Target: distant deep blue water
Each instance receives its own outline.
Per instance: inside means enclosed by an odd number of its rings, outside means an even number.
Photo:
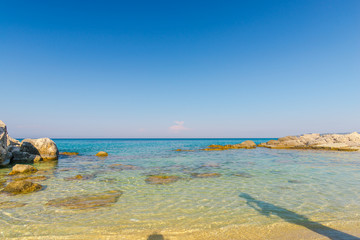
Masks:
[[[279,150],[262,148],[219,151],[203,151],[199,150],[211,144],[235,144],[249,139],[54,139],[60,151],[79,152],[80,156],[61,156],[58,161],[34,164],[50,178],[40,183],[46,186],[45,190],[35,193],[18,196],[2,196],[3,201],[15,201],[27,203],[25,207],[0,210],[1,221],[0,230],[5,238],[44,235],[67,235],[96,233],[100,229],[110,234],[118,234],[122,232],[155,231],[175,231],[180,232],[216,229],[232,226],[257,225],[264,226],[289,221],[289,217],[281,216],[281,211],[296,213],[290,216],[301,220],[307,219],[324,224],[332,222],[343,223],[360,220],[360,153],[356,152],[307,151],[299,150]],[[47,201],[58,198],[88,193],[100,193],[107,190],[120,190],[125,192],[113,206],[90,210],[66,210],[45,206]],[[183,179],[167,185],[150,185],[145,182],[146,176],[154,174],[176,175]],[[114,169],[108,166],[119,163],[137,166],[139,170],[124,170]],[[95,178],[79,181],[69,181],[65,179],[78,174],[91,174]],[[191,173],[218,173],[222,175],[217,178],[192,178]],[[109,157],[99,158],[94,155],[99,151],[109,152]],[[250,139],[257,143],[265,142],[271,139]],[[6,175],[10,169],[0,169],[0,174]],[[189,152],[175,152],[178,148],[186,150],[196,150]]]

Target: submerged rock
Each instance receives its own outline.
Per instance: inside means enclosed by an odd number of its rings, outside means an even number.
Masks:
[[[213,162],[208,162],[210,163],[206,163],[201,166],[201,167],[208,168],[216,168],[220,167],[220,164]]]
[[[102,207],[109,206],[116,202],[117,202],[118,199],[123,193],[124,192],[115,190],[116,191],[109,191],[102,193],[95,194],[91,194],[76,196],[57,199],[52,200],[45,204],[48,206],[63,208],[68,209],[88,209]]]
[[[219,177],[222,175],[218,173],[192,173],[191,176],[197,178],[208,178]]]
[[[34,155],[38,155],[40,156],[42,160],[57,160],[58,158],[59,153],[58,149],[56,145],[51,139],[47,138],[41,138],[37,139],[25,139],[21,142],[20,151],[29,153]]]
[[[87,180],[92,179],[96,176],[94,174],[90,174],[82,175],[79,174],[73,177],[70,177],[64,179],[66,180]]]
[[[14,178],[11,180],[16,181],[25,180],[40,181],[44,181],[48,179],[48,177],[44,176],[22,176]]]
[[[322,135],[318,134],[306,134],[299,136],[289,136],[281,138],[277,140],[271,140],[265,143],[258,144],[258,147],[263,147],[275,149],[309,149],[324,150],[347,151],[360,151],[360,134],[356,132],[349,134],[326,134]]]
[[[60,152],[59,155],[63,155],[70,156],[79,155],[79,153],[77,152]]]
[[[116,164],[112,164],[108,166],[113,169],[128,170],[137,170],[141,169],[140,167],[132,165]]]
[[[25,180],[21,180],[19,181],[14,181],[7,184],[3,190],[3,192],[5,192],[13,194],[24,194],[33,192],[38,191],[42,189],[42,185]]]
[[[218,145],[212,144],[214,145],[210,145],[206,148],[202,150],[209,151],[217,151],[221,150],[236,149],[249,149],[256,148],[256,144],[252,141],[250,139],[239,144],[235,144],[231,145],[232,144],[224,145]]]
[[[96,156],[101,157],[107,157],[108,155],[108,153],[103,151],[101,151],[97,153]]]
[[[0,202],[0,209],[8,209],[20,207],[27,205],[25,203],[21,203],[12,201],[7,201],[3,202]]]
[[[232,175],[245,178],[250,178],[254,176],[250,174],[245,172],[239,172]]]
[[[34,167],[30,165],[20,164],[16,164],[12,169],[12,170],[9,174],[9,175],[22,174],[29,174],[37,172],[38,170]]]
[[[192,150],[180,149],[176,149],[173,151],[176,151],[181,152],[179,151],[186,152],[191,152],[195,150]]]
[[[302,181],[298,180],[288,180],[289,183],[296,183],[294,184],[300,183],[304,183]]]
[[[154,176],[149,176],[149,177],[145,179],[145,182],[149,184],[167,184],[175,182],[179,180],[180,178],[178,176],[160,175],[152,175]]]

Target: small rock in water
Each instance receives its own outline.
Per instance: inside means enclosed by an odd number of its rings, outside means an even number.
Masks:
[[[0,209],[8,209],[20,207],[27,205],[25,203],[21,203],[12,201],[7,201],[3,202],[0,202]]]
[[[218,173],[192,173],[191,176],[197,178],[208,178],[219,177],[222,175]]]
[[[288,180],[289,183],[302,183],[302,181],[296,180]]]
[[[94,178],[95,176],[94,174],[90,174],[84,175],[79,174],[73,177],[70,177],[64,179],[66,180],[88,180]]]
[[[108,153],[103,151],[101,151],[97,153],[96,156],[101,157],[107,157],[108,155]]]
[[[12,169],[12,170],[9,174],[9,175],[22,174],[29,174],[37,172],[38,170],[34,167],[30,165],[22,164],[16,164]]]
[[[155,175],[153,176],[149,176],[149,177],[145,179],[146,183],[151,184],[167,184],[175,182],[179,180],[180,178],[177,176],[159,175]]]
[[[28,181],[24,180],[19,180],[21,181],[14,181],[7,184],[3,190],[3,192],[6,192],[12,194],[24,194],[38,191],[42,189],[42,185]]]
[[[45,204],[48,206],[56,207],[68,209],[88,209],[102,207],[109,206],[116,202],[117,202],[118,198],[124,193],[121,191],[116,190],[112,191],[108,191],[103,193],[93,194],[81,195],[79,196],[69,197],[57,199],[52,200]]]
[[[128,170],[136,170],[140,169],[140,167],[132,165],[116,164],[112,164],[108,166],[113,169]]]
[[[177,149],[173,151],[176,151],[181,152],[179,151],[186,152],[193,152],[194,150],[178,149]]]
[[[254,176],[250,174],[245,172],[241,172],[233,174],[235,176],[246,178],[250,178]]]
[[[215,167],[216,168],[221,166],[217,163],[213,162],[208,162],[210,163],[206,163],[200,167]]]

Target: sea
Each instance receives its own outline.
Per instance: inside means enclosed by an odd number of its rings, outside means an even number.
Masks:
[[[15,202],[24,205],[12,208],[0,208],[0,238],[5,239],[133,239],[156,240],[191,239],[360,239],[360,152],[352,152],[270,149],[266,148],[246,149],[233,149],[221,151],[207,151],[201,150],[212,144],[236,144],[247,140],[251,140],[258,144],[271,139],[257,139],[53,139],[61,152],[79,152],[76,156],[60,156],[57,161],[46,161],[33,164],[40,171],[35,174],[46,176],[47,180],[39,182],[43,187],[42,191],[15,196],[0,194],[1,202]],[[98,196],[108,191],[117,191],[123,193],[116,201],[106,205],[90,208],[72,209],[48,205],[49,201],[80,196]],[[166,184],[151,184],[145,180],[152,175],[177,176],[179,180]],[[0,168],[0,180],[5,183],[11,180],[8,174],[12,168]],[[217,173],[216,177],[200,178],[195,176],[202,173]],[[94,156],[98,151],[106,151],[109,155],[105,157]],[[124,169],[118,164],[132,165]],[[177,148],[190,151],[175,151]],[[82,180],[75,177],[81,174]]]

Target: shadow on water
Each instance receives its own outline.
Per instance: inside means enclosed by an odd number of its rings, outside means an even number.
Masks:
[[[329,238],[333,240],[360,240],[360,238],[351,235],[323,225],[319,223],[310,220],[305,216],[296,213],[280,207],[274,205],[266,202],[257,200],[252,197],[248,194],[242,193],[238,196],[246,199],[247,205],[259,212],[261,214],[268,217],[271,215],[275,215],[281,218],[290,223],[296,224],[305,227],[310,230],[317,233]]]
[[[165,240],[164,236],[160,234],[152,234],[148,236],[147,240]]]

